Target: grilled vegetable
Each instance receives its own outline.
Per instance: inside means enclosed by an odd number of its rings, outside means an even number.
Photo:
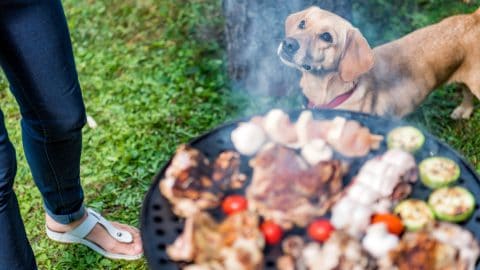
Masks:
[[[433,212],[432,211],[426,202],[416,199],[409,199],[401,202],[395,207],[394,212],[396,214],[400,217],[404,225],[408,231],[416,231],[421,229],[435,221]]]
[[[459,178],[460,174],[460,169],[458,165],[452,160],[444,157],[432,157],[424,160],[420,163],[419,168],[420,177],[422,182],[428,187],[434,189],[442,187],[447,186],[453,183]]]
[[[453,187],[446,187],[438,189],[431,194],[428,200],[428,203],[433,211],[436,217],[441,220],[453,222],[461,222],[467,220],[472,214],[474,210],[475,206],[475,201],[474,197],[468,190],[464,188],[459,186]]]
[[[380,223],[384,223],[386,226],[389,232],[396,235],[400,235],[403,232],[404,228],[402,221],[397,215],[388,213],[379,213],[372,216],[372,224]]]
[[[389,149],[395,148],[402,149],[409,152],[413,153],[418,150],[422,147],[425,141],[425,137],[422,132],[418,129],[414,127],[410,126],[405,126],[401,127],[398,127],[390,131],[387,136],[387,144]]]

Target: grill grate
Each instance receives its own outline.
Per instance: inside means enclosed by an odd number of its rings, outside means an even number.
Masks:
[[[166,254],[166,247],[174,241],[183,230],[184,220],[177,217],[171,211],[169,202],[160,194],[158,185],[163,176],[164,171],[170,164],[166,164],[154,178],[153,182],[144,200],[141,218],[141,232],[145,255],[149,265],[150,269],[175,270],[182,268],[182,263],[172,262]],[[476,198],[480,198],[480,179],[473,168],[456,152],[447,145],[426,132],[424,132],[426,139],[425,145],[415,156],[417,163],[429,156],[440,155],[450,158],[458,163],[461,170],[461,174],[458,184],[464,186],[474,194]],[[220,127],[194,140],[189,144],[198,149],[209,158],[213,159],[221,152],[234,148],[230,140],[230,133],[236,127],[237,121]],[[330,119],[336,116],[341,116],[349,119],[358,121],[363,125],[368,127],[373,133],[385,135],[394,127],[406,124],[399,120],[386,119],[365,114],[338,110],[314,111],[314,118],[319,119]],[[352,176],[356,175],[362,164],[367,160],[386,151],[386,145],[384,141],[380,149],[370,153],[367,157],[350,159],[351,165],[349,172],[344,178],[344,182],[348,183]],[[280,246],[267,247],[265,251],[264,270],[276,269],[275,265],[276,259],[281,253]],[[473,217],[461,225],[466,227],[474,234],[476,238],[480,240],[480,213],[478,202]],[[431,191],[418,180],[410,197],[426,199]],[[248,161],[246,157],[242,157],[242,165],[241,170],[250,178],[251,170],[248,166]],[[294,228],[293,234],[304,234],[304,230]],[[296,119],[300,111],[290,113],[291,119]],[[215,210],[211,213],[216,217],[222,216],[219,210]],[[480,270],[478,263],[476,269]]]

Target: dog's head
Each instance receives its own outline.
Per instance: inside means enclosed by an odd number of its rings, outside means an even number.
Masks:
[[[285,29],[286,37],[279,46],[278,50],[278,54],[283,62],[302,71],[320,75],[337,71],[344,82],[351,82],[371,69],[374,62],[373,53],[368,43],[359,31],[348,22],[339,16],[316,7],[311,7],[305,10],[289,15],[285,23]]]

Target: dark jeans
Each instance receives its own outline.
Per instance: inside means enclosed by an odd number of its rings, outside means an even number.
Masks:
[[[11,90],[19,105],[22,117],[21,124],[24,151],[34,180],[42,195],[45,209],[50,216],[60,223],[67,224],[82,217],[84,213],[83,200],[83,192],[80,184],[79,171],[81,148],[81,130],[85,123],[85,110],[76,71],[68,29],[62,6],[60,0],[0,0],[0,63],[9,81]],[[0,110],[0,269],[36,269],[34,256],[26,236],[15,193],[12,188],[16,171],[16,160],[14,148],[10,142],[5,128],[3,114]]]

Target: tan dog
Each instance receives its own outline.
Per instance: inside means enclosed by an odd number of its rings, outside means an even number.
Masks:
[[[473,14],[449,17],[439,23],[418,30],[400,39],[375,48],[371,49],[362,34],[347,21],[336,15],[316,7],[312,7],[291,15],[286,19],[286,38],[279,46],[278,53],[283,62],[302,71],[300,85],[311,104],[321,107],[347,109],[383,115],[388,114],[402,116],[411,112],[425,99],[432,90],[446,83],[459,83],[463,91],[463,101],[452,113],[452,118],[469,118],[473,110],[473,94],[480,99],[480,8]]]

